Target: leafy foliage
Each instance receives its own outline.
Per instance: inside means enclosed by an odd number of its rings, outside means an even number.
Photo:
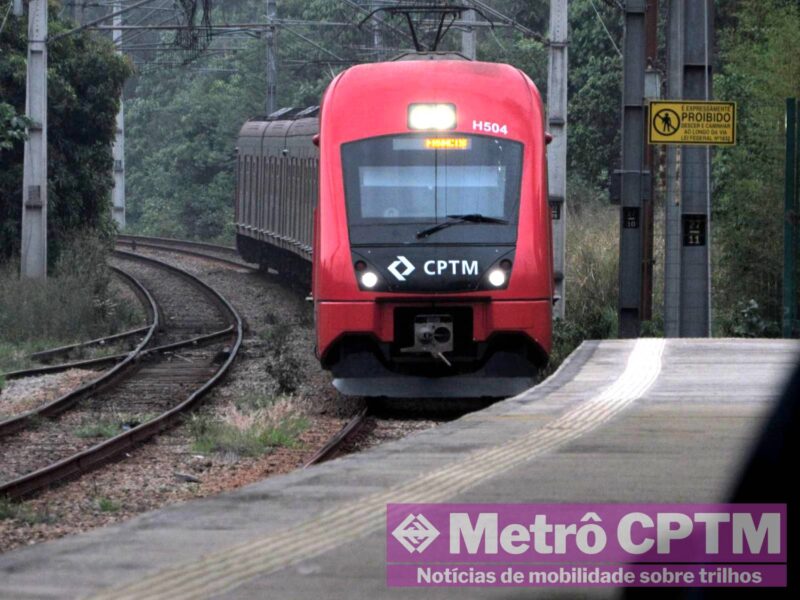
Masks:
[[[26,129],[31,122],[23,115],[18,115],[15,110],[14,107],[4,102],[0,102],[0,152],[14,148],[15,142],[23,141],[27,138]]]
[[[48,72],[48,218],[49,258],[54,265],[65,242],[73,232],[89,227],[110,233],[113,229],[110,218],[110,191],[113,184],[111,146],[115,133],[115,121],[122,85],[131,72],[129,64],[118,56],[109,42],[95,35],[84,33],[61,38],[48,44],[49,67]],[[22,129],[28,124],[17,115],[24,113],[27,40],[26,21],[11,15],[0,36],[0,117],[0,261],[19,252],[23,158]],[[56,12],[51,9],[49,27],[52,36],[68,29],[71,24],[58,19]]]
[[[0,370],[15,368],[14,364],[19,361],[18,350],[30,346],[31,351],[107,335],[138,322],[140,318],[136,306],[126,299],[119,297],[106,262],[109,242],[101,239],[93,232],[73,232],[70,239],[64,242],[60,256],[47,279],[37,280],[17,277],[16,264],[0,265]]]
[[[735,19],[720,37],[722,73],[715,78],[715,92],[718,97],[736,101],[739,109],[738,143],[736,147],[718,152],[715,160],[714,189],[715,301],[718,311],[718,328],[726,335],[779,335],[783,253],[784,98],[800,96],[800,39],[796,34],[800,25],[800,9],[796,3],[785,0],[741,0]]]
[[[130,227],[143,233],[207,239],[228,238],[232,233],[233,163],[237,133],[245,119],[264,113],[266,65],[264,39],[217,37],[211,44],[212,51],[177,69],[164,68],[167,62],[176,60],[174,50],[147,57],[151,61],[136,80],[135,91],[126,108],[128,140],[128,212]],[[608,168],[618,152],[620,60],[588,0],[574,0],[571,4],[570,82],[570,169],[594,185],[606,186]],[[337,72],[356,62],[386,59],[411,46],[402,21],[393,22],[399,32],[381,27],[384,52],[371,50],[372,30],[369,23],[362,29],[334,25],[311,28],[283,27],[275,34],[279,56],[278,83],[278,106],[303,107],[318,104],[324,89]],[[545,39],[549,18],[548,1],[499,0],[491,5],[536,32],[541,32],[541,38],[525,36],[515,30],[498,26],[493,31],[480,31],[478,53],[481,60],[509,62],[525,71],[546,95],[548,57]],[[283,0],[279,5],[279,18],[356,25],[364,16],[345,3],[326,0]],[[259,0],[238,0],[215,4],[211,22],[257,22],[263,19],[264,3]],[[621,43],[621,20],[619,12],[603,3],[595,3],[612,35]],[[443,48],[458,49],[461,34],[454,30],[446,39]],[[170,41],[173,34],[161,34],[160,41]]]

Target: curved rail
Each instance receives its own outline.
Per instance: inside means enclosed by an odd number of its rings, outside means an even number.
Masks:
[[[150,292],[135,277],[116,267],[112,267],[118,274],[129,281],[137,292],[142,297],[146,299],[145,305],[151,319],[151,323],[143,339],[123,360],[97,378],[77,388],[46,404],[16,416],[0,421],[0,438],[30,425],[35,419],[51,417],[63,412],[87,395],[117,380],[124,370],[135,361],[150,342],[160,323],[158,306]]]
[[[65,354],[79,348],[86,348],[94,346],[101,346],[107,343],[116,341],[144,334],[149,329],[150,325],[140,327],[124,331],[116,334],[87,341],[44,350],[30,354],[31,359],[42,361],[59,354]]]
[[[202,258],[241,268],[257,270],[258,266],[242,261],[235,247],[194,241],[145,236],[123,235],[117,235],[117,243],[129,246],[134,250],[139,247],[183,254]]]
[[[327,461],[335,457],[345,442],[352,438],[363,426],[366,420],[368,413],[368,407],[365,407],[353,417],[343,426],[341,430],[332,436],[325,445],[312,456],[303,466],[304,468]]]
[[[29,369],[9,372],[1,375],[7,380],[17,379],[37,375],[50,374],[73,369],[81,369],[90,368],[111,362],[116,362],[124,359],[128,354],[122,353],[84,360],[45,366]],[[196,345],[228,335],[233,332],[234,326],[217,331],[173,343],[147,348],[141,351],[140,356],[142,357]]]
[[[185,411],[194,406],[212,387],[218,383],[231,367],[241,346],[243,335],[243,323],[239,314],[227,300],[210,286],[193,275],[179,268],[154,258],[119,251],[114,253],[132,260],[138,260],[151,263],[180,275],[191,281],[201,289],[222,308],[232,321],[230,333],[234,335],[233,344],[227,350],[227,357],[214,374],[184,400],[177,405],[152,419],[105,441],[45,467],[0,485],[0,497],[4,496],[13,499],[23,497],[54,483],[82,474],[117,456],[136,445],[150,438],[175,423]]]

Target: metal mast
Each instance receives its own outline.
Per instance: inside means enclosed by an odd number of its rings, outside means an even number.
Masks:
[[[124,165],[125,161],[124,100],[121,94],[119,110],[116,117],[116,132],[115,141],[112,147],[112,153],[114,161],[113,171],[114,185],[112,192],[112,215],[120,229],[124,229],[126,224],[126,203],[125,180],[125,170]],[[121,47],[122,29],[114,29],[112,35],[114,43],[121,55]],[[113,25],[118,27],[122,25],[122,15],[117,13],[113,19]],[[115,14],[122,10],[120,2],[115,2],[113,10]]]
[[[710,337],[711,312],[710,299],[711,286],[710,275],[710,146],[686,146],[682,148],[681,167],[681,227],[682,231],[680,301],[680,337]],[[684,1],[684,28],[682,62],[683,99],[709,100],[712,94],[711,57],[711,42],[713,38],[714,0]]]
[[[277,14],[277,4],[276,0],[267,0],[267,19],[270,24],[266,31],[266,115],[272,114],[276,110],[277,104],[277,51],[275,41],[276,27],[274,24]]]
[[[553,138],[548,148],[548,173],[549,199],[552,221],[555,294],[558,299],[554,307],[554,317],[565,318],[565,259],[567,207],[566,203],[567,185],[566,179],[567,163],[567,85],[568,63],[568,0],[550,0],[550,21],[547,108],[548,129]]]
[[[710,224],[711,220],[710,171],[710,148],[706,146],[683,146],[667,149],[667,190],[665,256],[665,334],[669,337],[705,337],[711,334]],[[714,27],[714,6],[712,0],[670,0],[668,12],[668,97],[677,100],[710,100],[712,95],[711,52]]]
[[[21,256],[21,276],[42,279],[47,277],[47,62],[48,0],[29,0],[26,102],[26,114],[31,121],[24,147],[24,157]]]
[[[679,337],[680,333],[681,241],[681,183],[678,169],[681,147],[668,145],[666,149],[666,183],[665,228],[664,303],[664,325],[666,337]],[[683,92],[683,44],[684,0],[669,0],[667,24],[667,98],[672,99],[681,99]]]
[[[619,299],[619,336],[625,338],[639,336],[642,314],[642,270],[643,260],[642,211],[643,199],[648,189],[644,161],[645,108],[644,103],[645,85],[645,22],[646,0],[627,0],[625,4],[625,29],[623,51],[622,140],[620,183],[621,198],[620,223]]]
[[[474,10],[467,10],[464,15],[463,20],[467,23],[465,29],[462,33],[462,54],[466,57],[472,60],[476,59],[476,28],[467,24],[475,23],[476,19],[476,14]]]

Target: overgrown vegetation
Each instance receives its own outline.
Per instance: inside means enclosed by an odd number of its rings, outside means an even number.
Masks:
[[[106,415],[99,418],[87,419],[83,420],[74,432],[77,437],[84,438],[98,438],[107,439],[147,422],[157,417],[156,413],[134,414],[119,413],[111,415]]]
[[[51,523],[56,520],[55,516],[49,512],[46,507],[44,510],[33,510],[25,504],[13,501],[0,496],[0,521],[7,520],[14,520],[19,521],[28,525],[33,525],[41,523]]]
[[[52,266],[58,262],[62,248],[78,231],[90,228],[110,234],[114,229],[110,217],[110,191],[113,183],[111,145],[115,135],[115,121],[122,85],[132,71],[128,62],[118,56],[109,39],[87,32],[52,40],[48,45],[49,68],[48,74],[48,256]],[[10,13],[0,35],[0,188],[0,263],[19,254],[22,188],[24,120],[25,92],[27,37],[26,17],[18,18]],[[49,32],[52,38],[71,28],[74,24],[59,19],[57,7],[53,6],[49,13]]]
[[[103,420],[101,421],[82,423],[75,431],[75,436],[82,438],[99,438],[106,439],[114,437],[122,431],[120,425],[117,421]]]
[[[558,319],[554,322],[553,347],[550,363],[550,371],[554,370],[584,339],[601,339],[615,336],[617,327],[617,292],[618,235],[618,209],[609,205],[604,195],[583,180],[575,178],[569,181],[568,191],[571,201],[568,206],[567,264],[566,313],[564,320]]]
[[[266,371],[272,378],[275,384],[274,394],[279,395],[293,394],[300,385],[302,378],[302,364],[290,347],[290,338],[293,327],[288,321],[281,321],[271,326],[262,337],[267,346],[267,354],[265,362]]]
[[[176,53],[174,48],[161,53],[142,51],[137,56],[150,62],[134,80],[126,107],[128,139],[127,154],[129,205],[129,226],[141,233],[222,240],[231,236],[234,152],[238,130],[248,118],[265,114],[265,56],[263,39],[238,38],[236,45],[223,35],[211,42],[214,51],[198,56]],[[605,186],[608,170],[618,152],[620,59],[594,11],[598,9],[617,44],[621,43],[621,13],[607,3],[577,0],[570,3],[572,30],[570,50],[570,169],[595,185]],[[278,107],[319,105],[322,93],[336,73],[355,63],[389,58],[410,47],[410,38],[387,29],[382,32],[384,53],[371,52],[372,28],[355,28],[364,15],[346,3],[323,0],[283,0],[278,4],[279,18],[336,23],[353,23],[353,27],[297,27],[299,31],[343,60],[337,60],[287,31],[278,30]],[[478,54],[483,60],[508,62],[522,68],[546,92],[547,47],[543,39],[527,37],[510,28],[500,27],[491,32],[480,31]],[[548,27],[549,1],[499,0],[490,4],[534,31],[545,33]],[[259,0],[236,0],[214,3],[212,22],[258,22],[263,18],[264,2]],[[461,42],[456,31],[446,38],[445,48],[455,49]],[[143,36],[153,42],[173,40],[171,32]],[[406,31],[403,22],[396,21],[397,30]],[[184,58],[188,64],[170,67]]]
[[[738,146],[716,153],[714,169],[714,298],[717,315],[716,330],[718,334],[744,336],[778,336],[780,331],[783,257],[783,214],[785,97],[800,97],[800,6],[795,2],[783,0],[742,0],[736,3],[729,25],[720,34],[720,56],[721,72],[715,79],[715,92],[718,97],[737,102],[739,113]]]
[[[308,420],[296,414],[288,400],[275,402],[268,408],[244,410],[232,405],[219,417],[204,415],[192,415],[187,422],[194,440],[193,449],[198,452],[206,454],[215,453],[229,453],[239,456],[259,456],[276,447],[294,447],[298,442],[298,437],[308,426]]]
[[[98,497],[95,501],[97,508],[102,512],[118,512],[121,508],[121,504],[109,498],[105,497]]]
[[[138,323],[139,311],[136,306],[116,293],[106,261],[108,242],[89,232],[82,232],[65,244],[51,276],[46,280],[34,280],[19,278],[16,265],[11,262],[0,267],[0,371],[19,368],[25,354],[44,348],[103,336]]]

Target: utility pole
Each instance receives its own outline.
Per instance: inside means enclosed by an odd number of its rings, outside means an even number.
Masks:
[[[13,7],[12,11],[15,17],[19,17],[23,16],[24,12],[23,4],[23,0],[13,0]]]
[[[566,200],[567,188],[566,176],[567,166],[567,110],[568,56],[568,0],[550,0],[550,20],[547,107],[548,130],[552,136],[552,140],[547,149],[548,155],[548,190],[552,224],[555,295],[558,299],[553,310],[554,317],[563,319],[565,315],[565,252],[567,208]]]
[[[467,25],[462,33],[462,54],[470,60],[476,60],[476,31],[475,27]],[[474,23],[476,20],[476,14],[474,10],[467,10],[464,16],[463,20],[469,23]]]
[[[679,169],[681,146],[666,145],[666,183],[665,228],[664,303],[664,328],[666,337],[680,337],[680,295],[681,273],[681,184]],[[667,22],[667,99],[681,99],[683,92],[683,22],[684,0],[669,0]]]
[[[112,217],[121,230],[125,228],[126,220],[125,160],[124,107],[124,99],[121,93],[119,110],[116,116],[116,132],[115,139],[112,149],[114,186],[112,192]],[[122,29],[114,29],[112,35],[113,42],[117,48],[118,53],[122,54],[121,45]],[[122,25],[122,14],[116,14],[113,18],[113,25],[118,27]],[[121,9],[121,2],[114,2],[113,13],[118,13]]]
[[[680,329],[678,334],[682,337],[710,337],[711,312],[710,249],[711,238],[710,189],[710,146],[684,146],[681,151],[681,236]],[[684,100],[709,100],[712,96],[712,83],[711,62],[714,25],[714,0],[684,0],[683,14],[684,20],[682,80]]]
[[[642,234],[643,238],[642,255],[641,319],[649,322],[652,318],[653,292],[654,240],[654,188],[655,178],[653,174],[655,170],[655,147],[643,141],[645,150],[644,163],[644,170],[648,175],[643,184],[645,186],[642,203]],[[655,73],[655,67],[658,56],[658,26],[659,0],[647,0],[645,16],[645,62],[646,66],[645,85],[647,97],[647,72]],[[660,93],[660,90],[652,90]],[[649,114],[649,106],[647,112]]]
[[[277,16],[277,4],[276,0],[267,0],[267,19],[270,24],[266,31],[266,114],[270,116],[277,108],[277,52],[275,40],[276,28],[274,21]]]
[[[620,182],[620,249],[619,272],[619,337],[624,338],[638,337],[642,318],[642,274],[643,256],[642,213],[643,199],[648,188],[644,162],[645,109],[644,105],[645,81],[645,22],[646,0],[627,0],[625,4],[625,30],[623,48],[622,138]]]
[[[43,279],[47,277],[47,48],[48,26],[48,0],[29,0],[26,102],[26,114],[31,122],[24,148],[23,193],[22,204],[21,273],[23,277]]]
[[[383,58],[383,41],[380,27],[381,25],[379,19],[373,17],[371,25],[372,25],[372,45],[375,52],[375,60],[380,62]],[[372,12],[378,7],[378,3],[374,0],[370,0],[369,10]]]
[[[711,276],[710,247],[711,239],[710,146],[682,146],[667,148],[667,184],[665,262],[665,334],[669,337],[706,337],[711,335]],[[668,97],[675,100],[709,100],[712,96],[712,67],[711,63],[714,26],[714,0],[669,0],[667,45],[668,51]]]

